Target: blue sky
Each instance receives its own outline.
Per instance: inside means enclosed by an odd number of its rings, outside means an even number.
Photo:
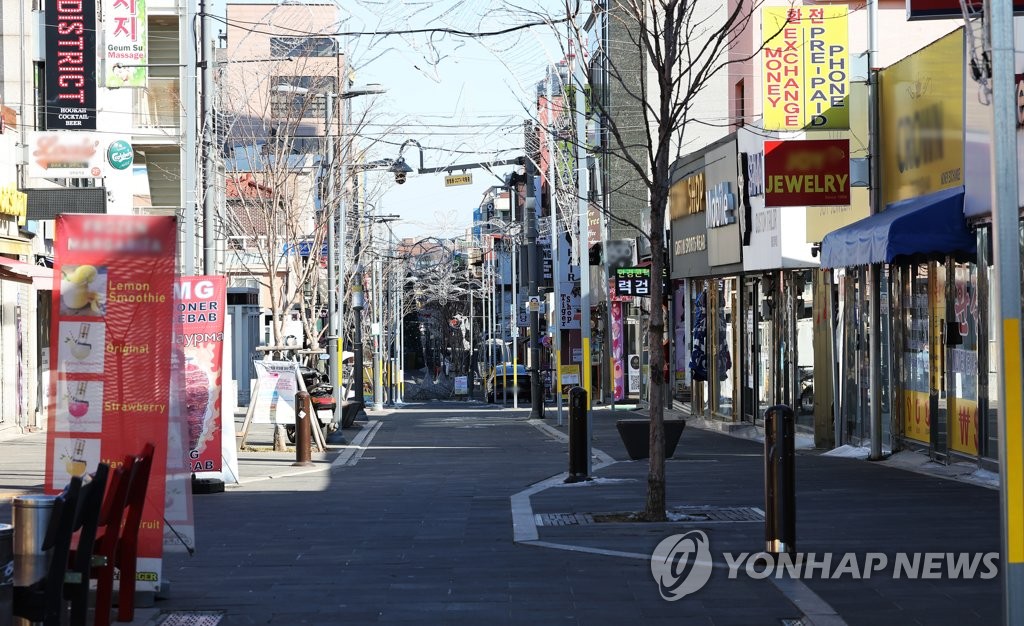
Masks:
[[[562,57],[553,29],[540,26],[520,33],[477,41],[470,38],[424,34],[350,38],[350,53],[357,70],[356,84],[379,83],[388,90],[385,95],[350,100],[358,113],[359,107],[372,106],[381,123],[366,129],[368,134],[378,133],[383,142],[371,158],[397,157],[400,144],[412,138],[423,146],[424,167],[437,167],[509,158],[522,154],[522,123],[530,114],[525,107],[532,101],[536,84],[544,78],[545,67]],[[397,236],[449,236],[461,234],[471,221],[473,208],[478,206],[483,192],[500,181],[485,169],[474,169],[472,185],[445,188],[444,174],[410,175],[405,185],[391,185],[378,200],[377,210],[384,214],[398,214],[404,219],[394,225]],[[488,0],[380,3],[343,1],[342,11],[353,11],[341,29],[351,31],[409,30],[419,28],[452,28],[474,32],[495,30],[533,19],[525,9],[511,10]],[[411,144],[403,154],[412,167],[418,166],[419,151]],[[560,10],[558,3],[530,2],[526,6],[536,4],[557,17]],[[507,166],[494,169],[499,176],[513,169]],[[385,173],[368,172],[366,177],[391,177]],[[388,124],[400,126],[392,132],[382,134]]]

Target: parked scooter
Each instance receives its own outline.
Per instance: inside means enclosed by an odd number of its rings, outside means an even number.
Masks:
[[[314,414],[320,422],[321,428],[325,436],[338,429],[341,425],[334,421],[334,416],[336,405],[333,388],[327,375],[321,373],[316,369],[300,365],[300,372],[307,391],[309,395]],[[286,425],[286,431],[289,442],[294,443],[295,439],[295,425]]]

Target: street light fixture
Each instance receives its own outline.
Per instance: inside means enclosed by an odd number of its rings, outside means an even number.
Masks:
[[[340,434],[343,421],[344,401],[340,371],[340,324],[343,302],[338,296],[338,280],[344,277],[344,254],[338,255],[337,242],[345,240],[345,209],[344,193],[338,199],[338,210],[329,214],[327,237],[328,259],[328,349],[330,377],[334,392],[335,409],[333,420]],[[364,87],[337,93],[327,91],[313,95],[326,98],[325,109],[325,132],[328,179],[327,190],[334,191],[334,156],[333,111],[335,97],[345,100],[359,96],[383,93],[387,90],[378,84],[369,84]],[[275,85],[275,91],[286,93],[309,94],[311,89],[287,84]],[[341,164],[343,185],[347,174],[347,157],[343,155]],[[362,404],[361,387],[357,387],[357,401]]]

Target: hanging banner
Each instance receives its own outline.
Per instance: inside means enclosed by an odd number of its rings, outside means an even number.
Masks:
[[[146,87],[147,79],[146,65],[148,61],[147,12],[147,0],[101,0],[103,23],[103,53],[105,86],[109,88],[132,87]]]
[[[138,588],[156,592],[160,587],[168,466],[170,418],[175,408],[171,385],[177,223],[173,217],[149,216],[77,215],[58,215],[54,247],[55,268],[53,289],[50,394],[47,442],[46,491],[53,494],[63,489],[72,476],[92,472],[100,461],[116,464],[127,455],[138,454],[147,442],[154,444],[155,452],[142,519],[138,550]]]
[[[181,341],[185,363],[184,384],[186,415],[188,434],[187,463],[193,472],[220,472],[222,425],[221,405],[223,378],[222,372],[224,328],[226,309],[226,278],[222,276],[189,276],[180,278],[177,287],[177,320],[181,327]]]
[[[581,327],[581,299],[580,286],[579,282],[561,282],[560,285],[558,308],[558,328],[565,330],[579,330]]]
[[[96,130],[96,0],[45,0],[45,66],[46,128],[52,131],[63,130]]]
[[[612,345],[612,352],[611,356],[613,377],[614,397],[615,401],[622,400],[625,396],[624,348],[622,303],[613,299],[610,305]]]
[[[788,7],[776,6],[762,8],[762,31],[764,46],[762,58],[763,126],[765,130],[849,129],[849,83],[848,8],[844,6],[797,6]]]
[[[295,424],[295,396],[299,389],[298,384],[299,371],[297,363],[290,361],[254,361],[257,377],[256,397],[252,400],[256,403],[253,412],[253,423]]]

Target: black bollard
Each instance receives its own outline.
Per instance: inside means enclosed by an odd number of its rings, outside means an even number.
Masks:
[[[777,405],[767,409],[765,413],[765,530],[766,552],[777,554],[795,554],[795,426],[794,411],[787,405]]]
[[[569,392],[569,471],[565,483],[573,483],[591,479],[588,475],[587,418],[587,391],[581,387],[573,387]]]
[[[311,458],[311,427],[310,420],[313,416],[310,395],[306,392],[300,391],[295,394],[295,427],[296,461],[292,466],[307,466],[312,465]]]

